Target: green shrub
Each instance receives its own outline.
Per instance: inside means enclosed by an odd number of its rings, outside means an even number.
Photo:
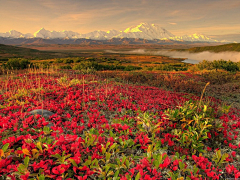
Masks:
[[[41,68],[46,69],[50,67],[51,64],[49,62],[45,61],[40,63],[36,63],[34,64],[34,68],[38,68],[36,69]]]
[[[4,62],[8,61],[8,58],[2,58],[1,57],[0,62]]]
[[[73,66],[73,69],[76,70],[81,70],[90,68],[94,68],[94,63],[93,63],[89,61],[83,61],[78,64]]]
[[[28,68],[31,64],[29,60],[25,59],[17,58],[12,58],[14,59],[10,59],[6,62],[8,63],[3,64],[3,68],[6,69],[18,70],[19,69],[24,69]]]
[[[66,64],[70,64],[74,62],[72,59],[66,59],[62,61],[64,62],[62,63]]]
[[[104,64],[99,64],[95,63],[94,66],[95,69],[99,71],[104,70],[124,70],[125,68],[125,66],[115,65],[107,65],[109,64],[105,65],[107,64],[102,65]]]
[[[168,71],[187,71],[189,66],[189,64],[179,63],[177,64],[162,64],[156,66],[156,68],[155,66],[153,70],[157,70]]]
[[[221,69],[232,72],[235,72],[240,70],[239,65],[238,63],[230,61],[229,59],[229,61],[221,60],[214,60],[213,62],[204,60],[197,65],[200,70],[206,69],[209,70],[217,69]]]
[[[187,69],[193,72],[199,71],[200,70],[198,66],[199,65],[195,65],[191,66]]]
[[[199,102],[186,101],[183,106],[178,106],[178,108],[176,109],[168,109],[165,113],[167,117],[168,120],[175,124],[176,128],[172,130],[174,134],[178,137],[174,139],[176,140],[180,143],[182,147],[189,148],[192,152],[194,155],[197,151],[200,152],[204,152],[205,145],[204,144],[204,140],[209,138],[207,134],[212,130],[215,131],[220,129],[222,126],[221,122],[217,119],[215,119],[214,114],[214,110],[208,104],[202,103],[201,98]]]
[[[124,69],[124,71],[128,71],[139,70],[143,68],[137,66],[133,66],[129,65],[130,66],[126,66]]]
[[[83,61],[84,59],[84,57],[79,57],[74,59],[74,63],[78,63]]]
[[[63,63],[63,59],[57,59],[56,58],[55,63]]]
[[[69,65],[65,65],[63,66],[59,66],[59,69],[71,69],[73,68]]]
[[[126,66],[117,65],[101,64],[95,62],[87,61],[83,61],[78,64],[74,66],[73,67],[74,70],[80,70],[93,69],[98,71],[109,70],[120,70],[129,71],[134,70],[141,69],[141,67],[133,66],[128,66],[124,67]]]
[[[222,71],[213,70],[212,71],[206,72],[201,75],[208,81],[212,83],[210,84],[222,84],[233,81],[235,78],[235,73],[225,71],[221,70]]]

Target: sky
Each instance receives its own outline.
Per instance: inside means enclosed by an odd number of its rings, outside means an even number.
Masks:
[[[129,27],[138,25],[143,22],[160,25],[175,35],[179,36],[187,34],[200,33],[207,35],[220,35],[240,34],[240,0],[0,0],[0,32],[6,32],[13,29],[25,33],[33,33],[44,27],[45,29],[58,31],[69,30],[80,33],[87,33],[96,30],[100,30],[107,31],[111,29],[124,30]]]

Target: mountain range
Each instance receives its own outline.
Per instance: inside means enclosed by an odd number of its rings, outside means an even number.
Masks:
[[[11,30],[5,33],[0,33],[0,37],[7,38],[13,38],[15,39],[20,38],[29,39],[33,38],[48,39],[65,39],[63,40],[72,39],[70,40],[79,39],[104,40],[109,40],[115,38],[143,39],[150,40],[169,40],[174,41],[203,42],[221,42],[221,41],[213,39],[209,37],[202,34],[198,34],[196,33],[191,35],[177,36],[174,35],[166,29],[154,24],[144,23],[138,24],[140,25],[130,27],[123,31],[114,30],[110,30],[106,32],[98,30],[89,33],[83,34],[77,32],[69,31],[50,31],[42,28],[33,34],[29,33],[25,34],[15,30]],[[226,42],[226,40],[223,41]]]

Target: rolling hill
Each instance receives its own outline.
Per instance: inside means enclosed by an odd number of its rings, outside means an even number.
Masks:
[[[187,49],[177,49],[177,51],[186,51],[195,53],[200,52],[206,51],[215,52],[233,51],[240,52],[240,43],[230,43],[232,44],[228,44],[213,46],[209,46],[195,47]]]
[[[37,59],[45,59],[56,57],[56,54],[52,52],[41,51],[34,49],[19,47],[15,46],[7,45],[0,44],[0,61],[7,61],[9,57],[10,58],[20,58]]]

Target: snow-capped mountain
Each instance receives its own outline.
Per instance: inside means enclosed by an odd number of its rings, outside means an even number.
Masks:
[[[99,40],[103,40],[108,38],[105,37],[107,33],[104,31],[96,30],[98,31],[94,31],[86,34],[83,34],[79,37],[81,38],[92,39]]]
[[[188,35],[180,36],[170,37],[169,39],[177,41],[202,41],[213,42],[217,42],[219,41],[210,38],[202,34],[194,33],[196,34]]]
[[[27,33],[29,34],[24,34],[20,32],[13,30],[10,31],[5,33],[0,33],[0,37],[15,38],[31,38],[54,39],[79,39],[83,38],[85,39],[102,40],[106,40],[114,38],[130,38],[141,39],[154,40],[154,39],[158,40],[162,40],[185,41],[189,41],[193,42],[197,41],[212,42],[219,42],[206,36],[201,34],[197,34],[180,36],[175,36],[170,32],[163,28],[157,25],[153,24],[145,23],[138,24],[140,25],[130,27],[124,30],[125,31],[112,30],[106,31],[108,32],[98,30],[84,34],[78,33],[79,32],[67,31],[50,31],[43,28],[42,28],[33,34]]]
[[[76,39],[80,37],[80,34],[76,32],[70,31],[50,31],[43,28],[40,29],[40,30],[34,33],[34,37],[46,39],[64,38],[68,38],[72,39],[76,38]]]
[[[161,39],[165,38],[169,39],[170,37],[174,37],[174,35],[163,28],[158,26],[159,25],[145,23],[141,23],[140,25],[128,28],[121,34],[119,35],[121,36],[129,38],[138,38],[151,40],[156,39]]]
[[[22,33],[15,30],[11,30],[8,32],[4,33],[0,33],[0,36],[3,37],[18,38],[25,37],[23,33],[22,35]]]

